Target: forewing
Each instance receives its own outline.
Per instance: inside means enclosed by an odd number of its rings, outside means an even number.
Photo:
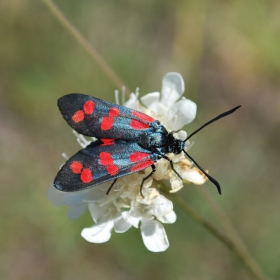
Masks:
[[[72,93],[61,97],[58,101],[58,106],[64,118],[72,128],[82,135],[91,136],[101,139],[103,138],[108,139],[134,140],[150,128],[150,124],[154,122],[155,120],[149,116],[137,111],[90,96],[76,93]]]
[[[143,149],[136,143],[132,142],[118,141],[107,144],[103,144],[99,141],[96,141],[70,158],[62,167],[55,178],[54,185],[57,189],[67,192],[77,191],[94,186],[101,183],[120,177],[142,170],[151,165],[156,161],[154,155],[148,150]]]

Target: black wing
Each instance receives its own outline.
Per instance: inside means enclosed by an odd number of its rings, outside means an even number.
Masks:
[[[151,126],[149,125],[155,121],[153,118],[142,113],[134,110],[83,94],[73,93],[74,94],[69,94],[62,97],[58,100],[58,106],[64,118],[72,128],[82,135],[91,136],[101,139],[120,139],[128,141],[135,141],[142,133],[147,131]]]
[[[159,157],[148,150],[141,148],[138,144],[134,142],[116,141],[111,143],[103,144],[101,141],[97,140],[70,158],[62,167],[55,178],[54,185],[57,189],[67,192],[77,191],[94,186],[101,183],[117,178],[142,170],[152,165]]]

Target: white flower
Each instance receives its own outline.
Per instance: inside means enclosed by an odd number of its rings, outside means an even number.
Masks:
[[[95,243],[100,243],[108,241],[111,237],[113,229],[118,233],[122,233],[127,231],[132,226],[140,229],[143,241],[145,245],[150,251],[159,252],[166,250],[169,246],[168,238],[162,223],[174,223],[176,220],[176,215],[174,211],[172,202],[163,196],[156,187],[154,181],[169,182],[171,186],[170,192],[175,192],[179,190],[183,187],[183,182],[170,167],[169,161],[162,159],[156,162],[156,172],[149,179],[144,181],[142,191],[143,197],[139,192],[143,177],[148,175],[151,172],[150,167],[144,170],[118,179],[108,195],[106,193],[113,181],[107,182],[92,188],[72,193],[68,193],[60,192],[52,186],[49,188],[48,197],[54,205],[59,205],[66,204],[69,208],[68,215],[70,219],[74,219],[82,215],[87,206],[95,223],[92,227],[84,229],[81,234],[87,241]],[[123,105],[143,112],[158,120],[165,126],[168,131],[177,131],[174,135],[178,139],[185,140],[187,136],[186,131],[179,131],[183,126],[191,122],[195,117],[196,113],[196,104],[189,100],[181,97],[184,91],[184,81],[180,74],[176,73],[168,73],[164,76],[161,93],[157,92],[149,93],[140,99],[145,106],[141,105],[138,100],[138,90],[134,93],[132,93],[130,99]],[[192,182],[196,184],[203,184],[206,180],[205,176],[197,167],[191,168],[191,163],[182,152],[181,154],[168,154],[168,156],[173,162],[175,168],[185,182]],[[77,140],[83,148],[89,143],[83,136],[77,134]],[[187,141],[185,145],[185,149],[189,149],[191,144]]]

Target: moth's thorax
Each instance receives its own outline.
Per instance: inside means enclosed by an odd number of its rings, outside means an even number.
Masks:
[[[177,154],[181,153],[184,148],[184,143],[181,139],[174,138],[173,133],[168,133],[164,126],[163,126],[157,121],[155,121],[151,126],[151,128],[147,132],[142,134],[139,138],[140,139],[135,139],[140,146],[149,150],[156,150],[160,152],[160,154],[173,153]]]
[[[136,142],[144,148],[151,150],[158,148],[164,147],[164,146],[168,145],[168,141],[167,132],[166,134],[161,132],[155,132],[151,133],[145,133],[141,135],[139,139],[135,139]]]
[[[158,122],[160,121],[156,121],[151,124],[151,127],[140,136],[139,139],[135,139],[136,142],[144,148],[151,150],[158,149],[156,148],[161,148],[168,145],[168,133],[164,126],[163,126]]]

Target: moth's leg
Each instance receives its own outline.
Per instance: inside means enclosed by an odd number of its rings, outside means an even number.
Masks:
[[[164,155],[162,155],[163,158],[169,161],[171,168],[177,175],[182,181],[183,179],[180,175],[174,168],[174,167],[173,163],[171,159]]]
[[[145,180],[146,180],[154,174],[156,170],[156,168],[154,164],[152,164],[151,167],[152,169],[151,173],[147,176],[143,178],[140,188],[140,193],[143,198],[144,198],[142,191],[143,184]]]
[[[106,193],[108,195],[110,191],[114,185],[118,178],[116,178],[116,180],[115,178],[113,182]]]

